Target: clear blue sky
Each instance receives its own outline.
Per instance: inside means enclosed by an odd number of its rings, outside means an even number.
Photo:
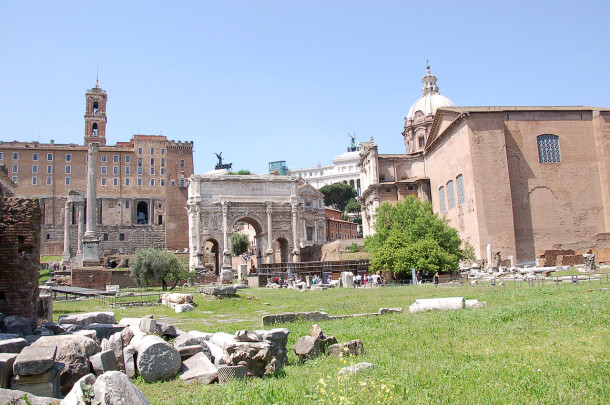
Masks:
[[[238,168],[265,174],[268,161],[285,160],[291,169],[326,164],[348,146],[350,132],[363,142],[373,136],[382,153],[405,153],[401,133],[408,109],[421,94],[421,80],[428,59],[442,93],[460,106],[517,105],[590,105],[610,108],[609,1],[346,1],[213,1],[186,2],[126,1],[3,1],[0,5],[0,139],[83,144],[85,91],[95,85],[96,67],[99,62],[100,86],[108,92],[107,144],[128,140],[133,133],[166,135],[169,139],[195,141],[195,173],[210,171],[217,161],[213,153],[223,151],[223,158]]]

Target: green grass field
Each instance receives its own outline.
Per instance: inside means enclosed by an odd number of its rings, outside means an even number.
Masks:
[[[498,286],[440,286],[436,288],[431,285],[350,290],[340,289],[301,292],[290,290],[255,289],[241,290],[237,299],[207,300],[195,294],[195,312],[176,314],[162,307],[115,309],[117,319],[127,316],[140,316],[150,313],[174,323],[183,330],[222,331],[232,333],[241,329],[261,329],[261,315],[297,311],[323,310],[332,315],[375,312],[382,307],[403,307],[406,313],[320,322],[323,332],[340,340],[363,339],[367,354],[345,360],[321,357],[304,364],[298,364],[293,353],[289,353],[290,364],[274,376],[233,382],[220,386],[183,385],[178,378],[168,382],[151,384],[136,379],[136,384],[153,404],[255,404],[368,403],[414,404],[561,403],[598,404],[610,402],[610,333],[609,292],[597,283],[581,283],[530,287],[525,284]],[[410,314],[407,308],[416,298],[462,296],[488,302],[486,309]],[[63,313],[106,309],[93,300],[73,302],[54,302],[55,317]],[[337,379],[337,369],[350,363],[363,361],[373,363],[375,368],[344,380]],[[312,326],[309,322],[276,325],[290,329],[289,347]]]

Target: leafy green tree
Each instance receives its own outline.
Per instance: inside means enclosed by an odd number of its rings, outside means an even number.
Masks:
[[[247,235],[236,232],[231,235],[231,247],[232,253],[235,257],[247,252],[249,244],[249,240]]]
[[[188,276],[188,266],[175,255],[170,252],[149,247],[149,248],[137,250],[129,262],[130,268],[130,275],[138,285],[147,285],[154,280],[161,283],[163,290],[167,290],[167,285],[169,281],[174,281],[174,285],[170,289],[174,289],[180,280],[185,280]]]
[[[226,173],[229,175],[252,175],[253,173],[246,169],[242,169],[236,172],[234,172],[230,171]]]
[[[361,211],[361,204],[355,199],[357,198],[351,198],[347,203],[345,207],[345,211],[348,213],[360,213]]]
[[[345,183],[336,183],[327,185],[320,188],[319,190],[324,196],[324,204],[332,207],[339,210],[344,211],[348,202],[352,199],[356,197],[357,193],[355,189],[349,185]]]
[[[394,205],[384,203],[376,210],[375,235],[366,238],[365,245],[371,256],[370,266],[374,269],[394,272],[400,277],[408,277],[413,267],[430,276],[437,272],[452,272],[457,270],[459,261],[463,259],[474,257],[472,247],[467,244],[462,248],[463,243],[457,231],[448,225],[448,221],[433,213],[431,204],[422,202],[413,196],[409,196],[405,200]]]

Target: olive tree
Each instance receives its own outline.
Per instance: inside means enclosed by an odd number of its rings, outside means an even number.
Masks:
[[[137,250],[134,255],[129,261],[131,278],[139,285],[148,285],[152,281],[157,281],[161,283],[163,290],[166,290],[168,282],[174,281],[174,285],[170,289],[174,289],[180,280],[185,280],[188,276],[188,266],[183,262],[174,254],[170,252],[149,247],[144,249]]]

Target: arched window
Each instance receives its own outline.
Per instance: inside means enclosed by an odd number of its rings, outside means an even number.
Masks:
[[[98,115],[99,111],[99,106],[97,101],[95,101],[93,105],[93,115]]]
[[[446,212],[445,198],[444,193],[444,188],[442,185],[439,189],[439,193],[440,209],[442,213]]]
[[[98,132],[98,127],[97,123],[93,123],[92,126],[92,134],[93,136],[97,136]]]
[[[463,175],[461,174],[456,177],[457,188],[458,198],[458,205],[460,205],[465,202],[465,193],[463,179]]]
[[[539,161],[542,163],[561,162],[561,158],[559,144],[559,138],[557,135],[547,134],[537,136],[538,151],[539,153]]]
[[[451,180],[446,184],[447,190],[447,197],[449,209],[454,208],[455,206],[455,197],[453,180]]]
[[[136,223],[139,224],[148,224],[148,204],[143,201],[139,201],[136,207]]]

